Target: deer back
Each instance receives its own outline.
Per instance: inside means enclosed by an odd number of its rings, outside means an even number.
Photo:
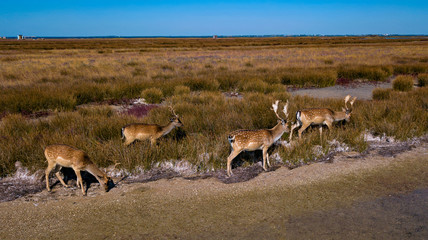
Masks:
[[[127,126],[123,127],[123,134],[126,136],[130,135],[135,136],[139,135],[137,134],[142,134],[153,135],[161,131],[162,131],[162,127],[156,124],[150,124],[136,123],[132,123],[134,124],[125,125]]]
[[[45,153],[46,159],[50,162],[54,162],[62,166],[66,167],[70,167],[82,169],[89,165],[93,164],[93,163],[85,152],[79,149],[66,145],[56,144],[58,145],[50,145],[45,148]]]
[[[334,119],[334,114],[335,112],[330,109],[326,108],[311,108],[309,109],[305,109],[298,111],[298,112],[296,117],[298,121],[303,122],[307,122],[319,124],[323,123],[325,120],[329,118]]]

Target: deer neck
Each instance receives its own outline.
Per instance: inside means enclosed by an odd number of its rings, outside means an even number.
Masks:
[[[106,173],[101,170],[94,164],[90,164],[84,169],[94,175],[98,175],[96,176],[101,177],[105,180],[107,179],[107,177]]]
[[[334,112],[334,121],[341,121],[345,119],[346,117],[346,113],[345,111],[342,111],[338,112]]]
[[[283,127],[282,128],[282,124],[280,121],[277,125],[270,129],[269,130],[272,135],[272,136],[275,142],[277,140],[282,136],[285,131]]]
[[[170,122],[169,124],[163,127],[162,128],[162,136],[166,135],[167,134],[172,131],[175,127],[175,126],[174,122]]]

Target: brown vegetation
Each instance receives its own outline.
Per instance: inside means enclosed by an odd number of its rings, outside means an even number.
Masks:
[[[301,87],[317,87],[334,85],[338,77],[352,81],[356,79],[384,81],[393,74],[422,74],[428,71],[426,51],[428,44],[425,38],[399,39],[341,37],[337,38],[258,38],[214,39],[115,39],[18,41],[0,40],[0,118],[0,176],[4,176],[14,171],[14,163],[19,160],[26,166],[33,170],[45,168],[42,149],[50,144],[61,143],[75,146],[91,155],[91,159],[99,166],[107,166],[119,160],[122,168],[133,169],[139,166],[147,170],[159,162],[173,160],[187,160],[201,171],[225,168],[229,147],[227,143],[227,133],[237,129],[263,129],[275,126],[275,116],[266,113],[275,99],[290,100],[290,113],[308,107],[328,107],[339,110],[344,104],[341,100],[317,100],[306,97],[291,97],[286,91],[287,85]],[[359,151],[364,151],[366,146],[363,135],[365,130],[402,139],[424,135],[427,131],[427,88],[422,88],[403,93],[392,92],[390,98],[382,102],[357,101],[351,122],[328,132],[327,140],[335,139]],[[165,125],[165,119],[170,119],[167,107],[152,108],[145,118],[139,119],[130,110],[118,112],[107,107],[77,108],[80,104],[107,102],[128,102],[143,95],[151,102],[171,101],[185,126],[181,129],[173,131],[152,148],[148,142],[139,142],[137,147],[125,148],[122,143],[120,129],[127,124],[137,122]],[[278,148],[279,155],[284,163],[291,167],[310,161],[314,158],[313,147],[320,144],[312,131],[308,131],[297,149]],[[240,97],[224,97],[223,92],[240,92]],[[333,147],[326,141],[321,144],[323,154]],[[37,116],[39,111],[44,118],[30,119],[26,116]]]

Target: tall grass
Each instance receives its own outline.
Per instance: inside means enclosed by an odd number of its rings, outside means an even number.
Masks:
[[[393,89],[399,91],[409,91],[413,89],[414,82],[412,76],[399,75],[396,79],[395,78],[392,84],[393,85]]]
[[[165,39],[46,41],[0,41],[0,117],[0,176],[14,172],[14,162],[20,160],[26,166],[34,170],[46,167],[42,148],[51,143],[69,144],[85,150],[97,164],[103,167],[121,161],[121,167],[132,170],[138,166],[149,169],[161,161],[187,160],[201,171],[224,168],[229,149],[227,138],[229,132],[238,129],[251,129],[272,128],[276,123],[276,117],[270,109],[274,100],[290,101],[290,118],[294,121],[294,114],[298,109],[310,107],[328,107],[339,111],[343,106],[343,100],[291,97],[286,91],[288,85],[300,87],[322,87],[335,85],[337,78],[355,79],[359,78],[382,81],[394,73],[418,73],[422,77],[427,70],[426,57],[427,42],[417,38],[410,40],[389,40],[373,37],[365,39],[351,37],[347,38],[320,38],[220,39],[213,41],[206,39]],[[423,87],[409,92],[390,92],[391,96],[381,101],[356,101],[350,124],[339,125],[330,131],[325,131],[326,141],[321,144],[318,129],[309,129],[305,134],[303,142],[298,148],[290,149],[279,147],[275,149],[287,164],[295,166],[321,156],[335,147],[328,143],[335,139],[358,151],[363,151],[366,146],[361,136],[366,129],[376,134],[386,134],[401,139],[427,134],[427,89]],[[156,108],[144,109],[144,114],[136,114],[132,109],[119,113],[107,108],[81,108],[76,106],[93,102],[115,102],[144,96],[151,102],[159,103],[165,100],[172,103],[184,126],[162,138],[158,145],[153,147],[148,142],[139,142],[125,148],[120,137],[120,127],[133,122],[167,124],[170,118],[170,112],[163,104]],[[37,119],[28,119],[19,113],[30,113],[46,110],[52,113],[50,117]],[[243,97],[231,98],[223,96],[224,91],[239,91]]]
[[[25,165],[35,170],[46,167],[42,149],[49,144],[58,143],[73,145],[86,151],[97,164],[104,167],[120,161],[121,167],[132,170],[139,166],[149,169],[160,162],[185,160],[196,166],[201,171],[224,168],[229,151],[227,136],[229,132],[238,129],[251,129],[272,128],[276,123],[276,117],[271,108],[274,99],[289,100],[291,115],[298,109],[308,107],[327,106],[339,111],[343,104],[343,100],[326,99],[322,100],[305,97],[292,98],[286,93],[275,93],[268,95],[261,93],[246,93],[242,99],[224,97],[220,92],[202,92],[175,96],[166,100],[174,104],[175,112],[179,114],[184,126],[162,138],[157,146],[152,146],[147,142],[139,142],[127,147],[123,145],[120,132],[121,127],[132,122],[154,123],[164,125],[168,123],[171,113],[167,107],[153,108],[146,117],[139,119],[130,115],[120,114],[106,107],[84,108],[74,112],[61,112],[44,119],[33,120],[14,114],[3,117],[0,127],[0,163],[1,177],[14,171],[14,162],[20,160]],[[364,151],[366,147],[363,135],[366,129],[376,134],[386,134],[401,140],[426,134],[428,129],[428,92],[426,87],[401,94],[393,91],[391,98],[383,101],[357,101],[350,122],[343,125],[338,124],[331,130],[324,131],[324,140],[321,145],[318,128],[305,131],[302,142],[295,148],[285,148],[280,146],[275,149],[284,162],[292,167],[315,160],[338,147],[330,142],[335,140],[356,151]],[[288,133],[282,138],[287,139]]]

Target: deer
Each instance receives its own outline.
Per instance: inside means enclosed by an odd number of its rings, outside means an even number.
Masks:
[[[290,132],[289,141],[291,142],[294,129],[300,127],[299,131],[298,129],[299,139],[300,139],[303,131],[311,125],[319,125],[320,137],[322,143],[322,126],[327,124],[328,129],[331,129],[334,122],[345,121],[349,122],[350,120],[353,105],[357,97],[354,97],[350,102],[351,107],[348,109],[347,104],[351,96],[347,95],[344,99],[345,103],[345,108],[342,108],[342,111],[334,111],[328,108],[312,108],[300,110],[296,112],[296,123],[292,124]]]
[[[176,127],[180,127],[184,125],[182,123],[179,118],[179,117],[175,112],[172,106],[169,106],[170,110],[173,116],[170,120],[170,123],[164,126],[161,126],[157,124],[153,124],[133,123],[127,125],[123,127],[121,131],[122,133],[122,139],[126,139],[125,140],[124,144],[127,146],[134,142],[136,139],[141,141],[146,140],[150,140],[152,146],[156,144],[157,139],[168,134],[170,132]]]
[[[70,187],[64,181],[60,175],[59,170],[63,167],[68,167],[73,169],[77,177],[77,188],[80,185],[83,195],[86,196],[86,192],[84,188],[80,171],[86,171],[93,175],[104,188],[106,192],[108,192],[110,184],[114,184],[112,179],[107,176],[105,172],[101,170],[93,163],[85,152],[81,150],[71,146],[62,144],[57,144],[53,145],[50,145],[45,148],[44,153],[48,163],[48,166],[45,171],[46,183],[46,187],[49,193],[51,189],[49,185],[49,175],[55,167],[55,174],[56,176],[64,187]]]
[[[231,152],[227,159],[227,174],[229,178],[232,174],[231,165],[233,159],[237,156],[243,151],[248,151],[263,150],[263,169],[267,172],[266,163],[270,168],[268,151],[269,147],[273,145],[276,141],[280,139],[284,132],[289,132],[287,121],[288,115],[288,100],[283,109],[283,112],[285,116],[285,119],[280,117],[278,113],[278,108],[279,100],[276,100],[276,102],[272,104],[272,109],[278,119],[277,125],[270,129],[248,130],[238,130],[234,131],[229,134],[228,138],[231,148]]]

